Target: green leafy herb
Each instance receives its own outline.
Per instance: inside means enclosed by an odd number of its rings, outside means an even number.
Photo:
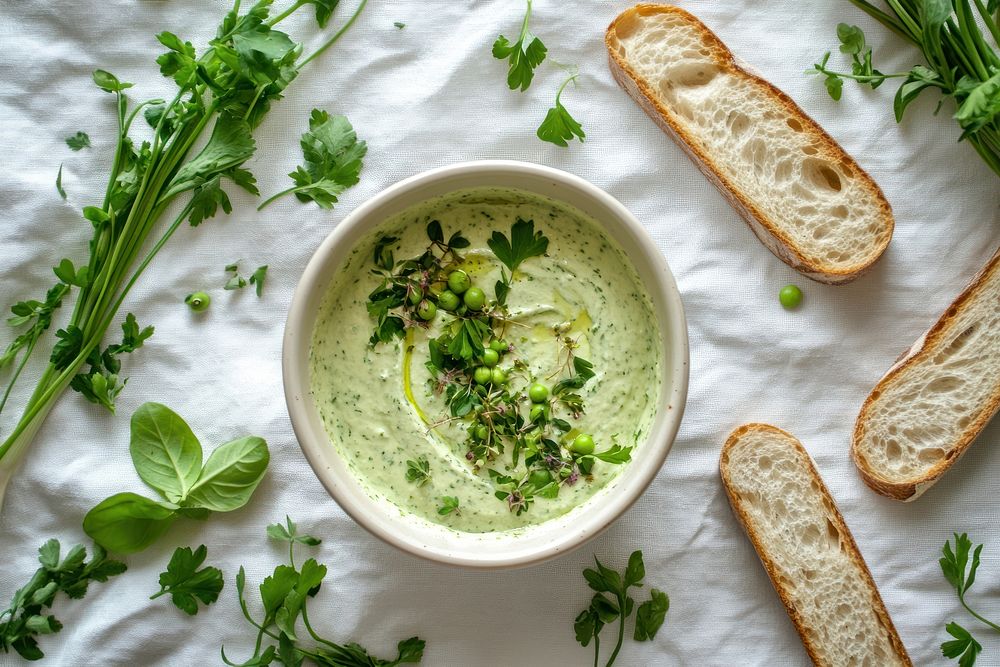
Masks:
[[[229,276],[224,286],[224,290],[232,290],[241,289],[247,286],[248,282],[247,279],[240,275],[239,271],[238,262],[226,266],[225,271]]]
[[[74,151],[78,151],[84,148],[91,146],[89,135],[81,131],[79,131],[74,135],[65,138],[65,142],[70,149]]]
[[[442,496],[440,500],[442,504],[437,510],[439,515],[445,516],[450,514],[459,512],[459,499],[452,496]]]
[[[57,174],[56,183],[55,183],[57,191],[63,200],[67,200],[67,194],[62,185],[62,178],[63,164],[61,163],[58,170]]]
[[[561,96],[566,86],[577,79],[578,75],[574,74],[562,83],[557,92],[554,108],[549,109],[545,118],[537,130],[537,136],[542,140],[563,147],[568,147],[568,142],[577,137],[582,143],[585,138],[585,133],[581,126],[561,103]]]
[[[245,506],[265,473],[269,460],[269,454],[265,440],[254,436],[243,437],[217,447],[202,465],[202,447],[185,421],[167,407],[156,403],[145,403],[132,416],[130,451],[135,468],[141,479],[167,502],[159,502],[128,492],[116,494],[104,500],[88,512],[83,521],[84,531],[105,548],[120,553],[133,553],[143,550],[158,539],[178,517],[205,519],[212,512],[227,512]]]
[[[395,27],[400,30],[404,29],[407,25],[405,23],[399,22],[398,21],[393,23],[394,27]]]
[[[79,599],[85,596],[92,581],[102,582],[125,571],[125,563],[108,558],[106,552],[98,545],[94,546],[91,561],[86,561],[86,549],[80,545],[72,547],[60,561],[60,543],[52,538],[39,549],[39,560],[41,567],[36,571],[27,584],[14,593],[10,606],[0,613],[0,652],[7,653],[13,650],[26,660],[38,660],[45,657],[37,642],[37,636],[59,632],[63,626],[52,614],[45,615],[45,610],[51,607],[58,593],[62,592],[72,599]]]
[[[547,49],[541,40],[529,31],[529,25],[531,13],[532,0],[527,0],[527,7],[518,38],[514,43],[502,35],[498,36],[492,48],[494,58],[508,61],[507,85],[512,90],[526,90],[530,85],[534,76],[534,70],[545,60]]]
[[[159,577],[160,591],[151,596],[150,600],[169,593],[173,604],[189,615],[196,615],[198,611],[198,599],[205,605],[209,605],[216,601],[224,585],[222,571],[214,567],[199,568],[204,562],[207,556],[207,548],[203,544],[193,551],[190,547],[176,548],[165,571]]]
[[[430,471],[430,465],[428,460],[424,455],[415,460],[406,460],[407,469],[405,477],[407,481],[417,484],[417,486],[423,486],[429,481],[431,476]]]
[[[544,255],[547,250],[549,241],[542,232],[535,230],[533,221],[526,221],[519,218],[512,226],[509,238],[499,231],[494,231],[487,243],[489,247],[501,262],[512,272],[527,258]]]
[[[187,222],[197,226],[221,211],[232,210],[226,190],[231,184],[257,196],[254,178],[243,166],[257,150],[252,134],[306,65],[335,44],[353,24],[368,0],[360,0],[355,11],[310,53],[279,28],[284,20],[304,8],[314,11],[321,28],[330,20],[338,0],[296,0],[287,2],[285,9],[271,16],[272,2],[243,3],[234,1],[206,46],[198,48],[174,33],[162,32],[157,37],[166,51],[156,59],[161,73],[177,88],[168,101],[157,99],[135,101],[131,84],[104,70],[95,70],[92,80],[99,90],[109,95],[118,132],[105,161],[110,167],[105,191],[85,197],[98,203],[82,210],[93,231],[86,257],[76,263],[88,271],[78,285],[60,281],[30,314],[29,330],[16,335],[0,362],[18,364],[3,393],[8,397],[32,353],[53,361],[41,369],[34,390],[25,392],[19,416],[0,444],[0,497],[54,403],[68,386],[110,408],[120,387],[105,364],[86,380],[72,381],[94,356],[135,284],[179,228]],[[310,186],[295,194],[328,202],[324,184],[314,181],[332,179],[342,187],[356,180],[362,151],[333,126],[329,132],[341,141],[332,147],[314,134],[310,142],[323,145],[320,160],[306,154]],[[67,299],[73,287],[78,289],[72,313],[55,337],[42,342],[52,311]],[[133,128],[134,121],[143,119],[151,125],[148,141],[133,137],[147,133]],[[56,183],[64,199],[61,168]]]
[[[349,187],[357,184],[367,150],[366,142],[358,141],[355,131],[346,117],[341,115],[331,116],[325,111],[313,108],[309,123],[309,131],[303,134],[300,142],[305,164],[289,174],[295,185],[271,197],[259,206],[258,211],[282,196],[292,193],[302,202],[314,201],[320,208],[329,209],[338,201],[338,196]]]
[[[297,531],[297,526],[286,514],[286,524],[272,524],[267,526],[266,531],[268,536],[275,540],[287,542],[291,544],[295,543],[302,544],[309,546],[316,546],[322,543],[320,539],[308,534],[299,535]]]
[[[849,79],[876,88],[889,78],[904,78],[903,84],[897,90],[893,103],[895,118],[900,123],[906,109],[925,90],[936,87],[945,98],[953,98],[957,109],[954,117],[963,131],[961,139],[968,141],[992,170],[1000,176],[1000,53],[995,45],[1000,39],[1000,4],[993,0],[926,0],[919,3],[887,1],[885,9],[867,0],[851,0],[854,4],[891,30],[920,49],[926,64],[916,65],[907,72],[885,74],[872,67],[872,53],[860,28],[843,23],[836,26],[841,52],[850,55],[852,62],[851,72],[839,72],[828,69],[829,53],[808,72],[822,75],[828,91],[835,100],[841,99],[843,81]]]
[[[624,572],[620,574],[616,571],[606,567],[595,557],[596,569],[585,569],[583,575],[589,586],[595,593],[588,608],[581,612],[575,619],[574,628],[576,639],[585,648],[593,641],[595,653],[594,664],[599,664],[600,652],[600,634],[605,625],[618,621],[618,637],[614,650],[606,663],[606,667],[613,665],[620,652],[625,634],[625,622],[635,609],[635,602],[628,592],[630,588],[641,587],[646,574],[641,551],[635,551],[631,555]],[[633,637],[637,641],[649,641],[653,639],[663,623],[669,607],[669,600],[666,594],[656,589],[651,589],[651,598],[640,605],[637,612]]]
[[[259,621],[251,615],[245,598],[246,572],[242,566],[236,578],[238,600],[245,619],[257,629],[254,653],[247,661],[240,663],[231,662],[222,648],[222,660],[233,667],[261,667],[272,664],[275,660],[286,666],[300,666],[307,660],[319,666],[338,667],[394,667],[401,664],[420,663],[426,643],[415,636],[397,643],[397,657],[393,660],[383,660],[370,655],[366,649],[356,643],[341,645],[321,637],[311,625],[308,614],[308,599],[318,596],[328,568],[310,557],[297,569],[294,557],[294,544],[316,545],[321,542],[317,538],[297,539],[295,535],[295,524],[286,517],[287,529],[277,524],[268,527],[267,532],[270,537],[289,543],[289,564],[280,564],[259,586],[263,617]],[[300,632],[299,620],[313,642],[307,642]]]
[[[943,575],[955,591],[961,605],[976,619],[996,632],[1000,632],[1000,625],[985,618],[971,608],[966,601],[965,595],[975,582],[983,545],[979,545],[973,550],[971,541],[965,533],[960,534],[954,533],[955,544],[953,549],[950,541],[946,541],[942,549],[942,557],[939,562]],[[951,658],[959,658],[960,667],[972,667],[982,647],[973,637],[970,632],[954,621],[946,625],[946,631],[956,639],[944,642],[941,646],[943,656]]]
[[[266,278],[268,267],[266,264],[257,268],[251,275],[249,279],[249,283],[256,286],[255,287],[256,296],[261,297]]]

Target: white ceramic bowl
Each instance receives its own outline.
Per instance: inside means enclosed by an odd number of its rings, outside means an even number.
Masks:
[[[358,207],[325,239],[309,262],[294,294],[284,335],[283,378],[289,415],[304,454],[328,492],[355,521],[381,539],[405,551],[438,562],[477,568],[503,568],[529,565],[568,552],[601,533],[640,497],[659,471],[675,438],[685,405],[689,359],[687,331],[681,298],[666,262],[640,223],[622,204],[597,187],[570,173],[530,163],[492,160],[457,164],[424,172],[393,185]],[[661,402],[647,441],[637,448],[633,458],[613,482],[570,513],[540,524],[508,533],[461,533],[404,512],[387,501],[373,499],[364,489],[331,442],[311,397],[309,377],[309,353],[315,322],[325,292],[354,245],[383,220],[427,199],[472,187],[499,187],[521,189],[567,203],[595,219],[624,250],[650,294],[663,345]]]

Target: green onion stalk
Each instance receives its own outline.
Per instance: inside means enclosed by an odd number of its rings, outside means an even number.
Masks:
[[[894,105],[897,121],[901,118],[906,107],[926,88],[938,88],[944,96],[953,97],[958,108],[954,116],[963,131],[961,139],[967,141],[994,172],[1000,176],[1000,57],[997,46],[1000,42],[1000,0],[885,0],[882,8],[866,0],[848,0],[891,30],[920,49],[928,67],[916,66],[910,72],[897,75],[878,75],[906,77],[898,91]],[[871,84],[872,77],[864,74],[860,77],[850,76]]]
[[[123,388],[120,356],[136,350],[153,332],[153,327],[140,328],[134,315],[129,313],[122,324],[122,341],[100,347],[134,284],[182,224],[198,225],[221,210],[231,213],[231,204],[224,186],[234,185],[259,196],[255,178],[242,166],[256,150],[252,133],[303,67],[336,43],[355,21],[368,0],[362,0],[343,26],[305,57],[302,46],[274,27],[297,11],[311,6],[321,29],[326,27],[339,0],[297,0],[282,12],[271,15],[271,0],[261,0],[243,12],[237,0],[200,56],[191,44],[166,31],[156,37],[168,50],[156,59],[162,74],[177,83],[177,93],[169,100],[153,99],[134,104],[125,92],[133,85],[99,69],[92,76],[98,88],[114,96],[118,136],[102,204],[83,208],[83,216],[92,226],[88,260],[78,266],[66,257],[53,269],[58,281],[42,299],[15,303],[9,321],[19,332],[0,357],[0,367],[9,369],[9,380],[0,400],[1,414],[30,359],[47,349],[48,359],[15,424],[0,445],[0,508],[9,481],[57,399],[70,387],[89,400],[114,412],[114,399]],[[57,309],[76,291],[70,321],[52,337],[45,337]],[[151,138],[136,145],[130,133],[140,114],[150,127]],[[197,153],[192,147],[205,144]]]

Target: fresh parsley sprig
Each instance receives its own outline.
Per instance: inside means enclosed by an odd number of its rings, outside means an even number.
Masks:
[[[622,574],[605,566],[595,557],[596,569],[585,569],[583,575],[589,586],[595,593],[589,606],[576,617],[574,627],[576,639],[584,648],[594,641],[594,666],[598,666],[600,658],[600,633],[605,626],[618,621],[618,635],[616,645],[604,667],[613,665],[618,656],[623,644],[626,620],[635,610],[635,601],[629,593],[629,589],[642,586],[646,574],[641,550],[632,552],[625,570]],[[669,608],[669,599],[666,593],[654,588],[650,592],[650,599],[639,605],[636,615],[633,637],[636,641],[651,641],[662,626]]]
[[[983,545],[982,543],[972,550],[972,542],[965,533],[960,534],[954,533],[954,549],[949,540],[945,542],[939,562],[943,575],[955,591],[961,605],[976,619],[995,631],[1000,633],[1000,625],[985,618],[970,607],[964,597],[975,581]],[[958,658],[960,667],[971,667],[983,648],[974,638],[971,633],[956,622],[950,622],[946,627],[946,632],[956,639],[942,643],[941,648],[944,656],[950,658]]]
[[[289,564],[278,565],[270,576],[266,577],[259,587],[263,617],[258,621],[250,612],[245,598],[246,572],[242,566],[236,578],[237,595],[244,617],[257,631],[253,655],[244,663],[235,663],[229,660],[223,646],[221,659],[231,667],[263,667],[276,661],[285,666],[298,667],[308,661],[320,667],[394,667],[401,664],[420,663],[426,642],[415,636],[397,643],[397,657],[393,660],[383,660],[370,655],[366,649],[354,642],[342,645],[323,638],[313,629],[308,616],[308,601],[318,595],[328,568],[310,557],[298,568],[295,564],[293,551],[295,544],[320,545],[320,540],[307,535],[297,536],[294,523],[286,516],[286,525],[276,524],[267,527],[269,537],[289,543]],[[304,642],[299,629],[299,620],[315,644]]]
[[[211,566],[199,569],[207,557],[207,547],[203,544],[193,551],[190,547],[176,548],[167,566],[167,570],[159,575],[160,590],[149,598],[154,599],[166,594],[170,594],[172,603],[187,614],[195,616],[198,612],[198,599],[205,605],[210,605],[216,601],[224,585],[223,575],[220,569]]]
[[[142,551],[154,542],[180,517],[204,520],[213,512],[229,512],[247,504],[266,471],[270,456],[266,442],[257,436],[248,436],[219,445],[202,464],[202,445],[183,419],[164,405],[146,402],[134,413],[131,422],[130,454],[139,477],[162,497],[164,501],[155,501],[131,492],[118,493],[102,501],[84,516],[83,530],[99,544],[112,551],[125,554]]]
[[[545,59],[547,52],[547,48],[539,38],[530,32],[529,28],[532,6],[532,0],[527,0],[527,6],[525,14],[517,40],[513,42],[502,35],[498,36],[492,47],[492,54],[496,59],[509,61],[507,84],[511,90],[527,90],[533,79],[535,70]]]
[[[542,140],[563,147],[568,147],[568,142],[576,138],[582,143],[585,139],[585,133],[581,125],[570,113],[561,102],[561,95],[568,84],[577,80],[579,74],[572,74],[562,83],[557,92],[554,106],[549,109],[543,121],[537,129],[537,136]]]
[[[85,132],[79,131],[73,135],[65,138],[65,142],[70,149],[74,151],[79,151],[84,148],[91,146],[90,138]]]
[[[74,546],[60,560],[60,543],[52,538],[39,549],[39,561],[41,565],[26,585],[15,592],[9,607],[0,613],[0,652],[8,653],[12,650],[27,660],[38,660],[45,657],[37,642],[39,636],[59,632],[63,626],[53,615],[45,613],[53,604],[58,593],[62,592],[72,599],[79,599],[85,596],[92,581],[103,582],[127,570],[125,563],[109,558],[103,548],[95,543],[91,560],[87,561],[86,549],[81,545]]]

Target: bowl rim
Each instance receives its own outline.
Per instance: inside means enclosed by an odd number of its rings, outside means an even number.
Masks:
[[[451,164],[417,173],[385,188],[356,207],[330,232],[313,253],[294,290],[285,324],[282,349],[282,375],[286,406],[296,438],[305,457],[322,485],[348,516],[368,532],[402,551],[436,563],[479,569],[504,569],[532,565],[572,551],[604,532],[642,496],[662,468],[676,438],[686,405],[690,361],[688,333],[683,304],[673,275],[664,257],[649,234],[639,221],[622,203],[599,187],[580,177],[562,170],[534,163],[512,160],[478,160]],[[639,239],[646,260],[654,271],[666,308],[667,322],[660,334],[671,343],[662,363],[669,366],[669,385],[660,397],[656,413],[669,409],[660,431],[651,430],[644,444],[647,448],[655,438],[660,439],[657,454],[629,478],[629,486],[615,493],[609,501],[613,508],[600,514],[583,531],[574,531],[571,536],[511,555],[490,554],[473,557],[440,551],[402,537],[370,520],[368,516],[375,508],[374,499],[368,498],[370,506],[359,502],[338,487],[334,473],[328,471],[321,453],[330,438],[316,435],[309,421],[309,363],[300,365],[297,361],[308,354],[313,334],[308,306],[312,290],[317,287],[337,247],[357,226],[365,223],[373,211],[393,199],[436,182],[477,174],[488,175],[513,174],[550,182],[578,191],[606,208]],[[567,203],[555,193],[549,197]]]

